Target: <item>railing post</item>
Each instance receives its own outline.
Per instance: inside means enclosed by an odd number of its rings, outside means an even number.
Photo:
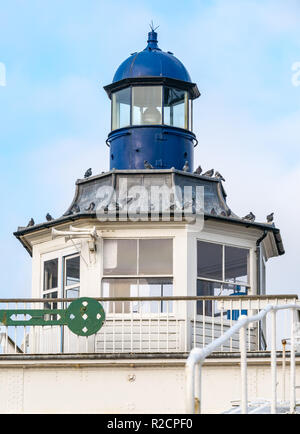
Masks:
[[[271,414],[276,414],[277,408],[277,370],[276,349],[276,311],[272,310],[271,314],[272,320],[272,326],[271,347],[271,366],[272,388],[271,410]]]
[[[241,362],[240,360],[241,366],[241,413],[243,414],[247,414],[248,409],[247,388],[247,357],[246,334],[246,326],[243,326],[239,332],[240,348]],[[245,316],[241,316],[240,319],[241,319]]]
[[[293,309],[291,309],[291,342],[290,363],[290,413],[294,414],[296,410],[296,395],[295,374],[295,336],[296,328],[295,330],[296,322],[296,316],[297,312]]]

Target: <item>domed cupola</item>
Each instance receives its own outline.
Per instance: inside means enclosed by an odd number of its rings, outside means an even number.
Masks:
[[[108,137],[107,142],[110,147],[110,169],[116,168],[120,170],[133,169],[143,169],[146,162],[156,169],[166,169],[174,167],[180,171],[188,161],[188,167],[193,171],[194,147],[197,143],[193,130],[193,100],[201,96],[196,84],[192,83],[190,75],[183,64],[170,52],[164,52],[158,46],[157,34],[153,28],[148,35],[148,45],[144,50],[138,53],[134,53],[120,65],[115,74],[112,84],[104,87],[112,102],[112,130]]]

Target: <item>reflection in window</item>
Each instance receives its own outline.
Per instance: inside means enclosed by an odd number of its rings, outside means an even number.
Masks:
[[[197,295],[206,297],[221,296],[247,295],[249,288],[249,249],[240,248],[205,242],[197,241]],[[199,301],[197,305],[197,310],[198,314],[211,316],[220,315],[217,311],[217,305],[215,301]]]
[[[153,125],[162,124],[162,86],[137,86],[132,88],[133,108],[133,125]]]
[[[77,288],[67,289],[65,292],[67,300],[68,299],[74,299],[79,298],[80,290],[80,289],[78,286]],[[71,303],[72,302],[68,302],[66,305],[66,307],[70,307],[69,306]]]
[[[198,277],[203,277],[211,279],[222,280],[223,275],[222,272],[222,245],[198,241],[197,246],[197,273]]]
[[[249,254],[249,250],[246,249],[227,246],[225,246],[225,280],[228,281],[238,282],[236,281],[248,283],[248,270]]]
[[[125,89],[121,90],[112,94],[112,130],[125,127],[130,125],[130,115],[131,95],[131,91],[129,87]]]
[[[118,240],[104,240],[104,275],[137,275],[137,240],[124,239],[124,240],[116,239]]]
[[[140,297],[167,297],[173,295],[173,283],[172,279],[163,278],[135,279],[123,279],[104,279],[102,283],[103,297],[118,298],[127,298],[131,297],[135,298]],[[114,313],[140,313],[138,312],[147,313],[172,312],[172,302],[164,301],[145,301],[141,302],[137,301],[133,302],[125,301],[117,301],[109,303],[105,303],[107,312]]]
[[[173,258],[172,245],[173,243],[171,239],[145,239],[139,241],[139,274],[150,275],[171,275],[173,272]]]
[[[57,258],[52,260],[46,261],[44,263],[44,291],[47,291],[58,287],[58,260]]]
[[[66,286],[75,285],[79,283],[80,281],[80,258],[81,257],[77,256],[69,259],[66,259]]]
[[[185,91],[173,88],[165,87],[164,90],[164,124],[184,129],[188,129],[188,93]]]
[[[171,275],[173,272],[173,243],[172,239],[117,239],[115,240],[104,240],[104,274],[118,276],[130,275],[134,276],[139,275]]]

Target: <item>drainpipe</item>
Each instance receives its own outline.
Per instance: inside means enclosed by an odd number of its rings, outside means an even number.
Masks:
[[[263,240],[267,237],[268,233],[269,232],[265,229],[262,236],[258,239],[256,243],[257,269],[257,293],[260,294],[261,290],[261,272],[260,265],[261,253],[260,246]],[[263,338],[262,336],[263,332],[260,322],[259,324],[259,348],[262,349],[263,345]]]
[[[261,289],[260,284],[261,271],[260,268],[260,257],[261,259],[260,250],[260,246],[263,240],[267,237],[268,233],[267,229],[266,231],[265,229],[264,232],[262,236],[257,240],[256,244],[257,250],[256,248],[257,262],[257,290],[259,293]]]

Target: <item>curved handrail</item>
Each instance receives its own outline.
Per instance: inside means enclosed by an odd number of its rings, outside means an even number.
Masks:
[[[294,304],[278,305],[269,305],[262,309],[258,314],[250,316],[241,315],[238,320],[237,323],[221,336],[205,347],[203,349],[195,348],[191,351],[186,363],[186,377],[187,383],[186,394],[187,413],[194,413],[194,386],[195,368],[198,364],[200,369],[205,359],[213,353],[219,346],[223,345],[238,332],[239,332],[251,323],[259,321],[266,317],[268,313],[283,310],[287,310],[300,311],[300,305]],[[292,344],[291,358],[294,351],[294,345]],[[295,406],[295,402],[291,403],[291,408]],[[240,347],[241,355],[242,357],[242,350]],[[275,350],[275,359],[276,357],[276,348]],[[290,337],[293,341],[293,336]],[[273,350],[273,357],[274,355],[274,348]]]

